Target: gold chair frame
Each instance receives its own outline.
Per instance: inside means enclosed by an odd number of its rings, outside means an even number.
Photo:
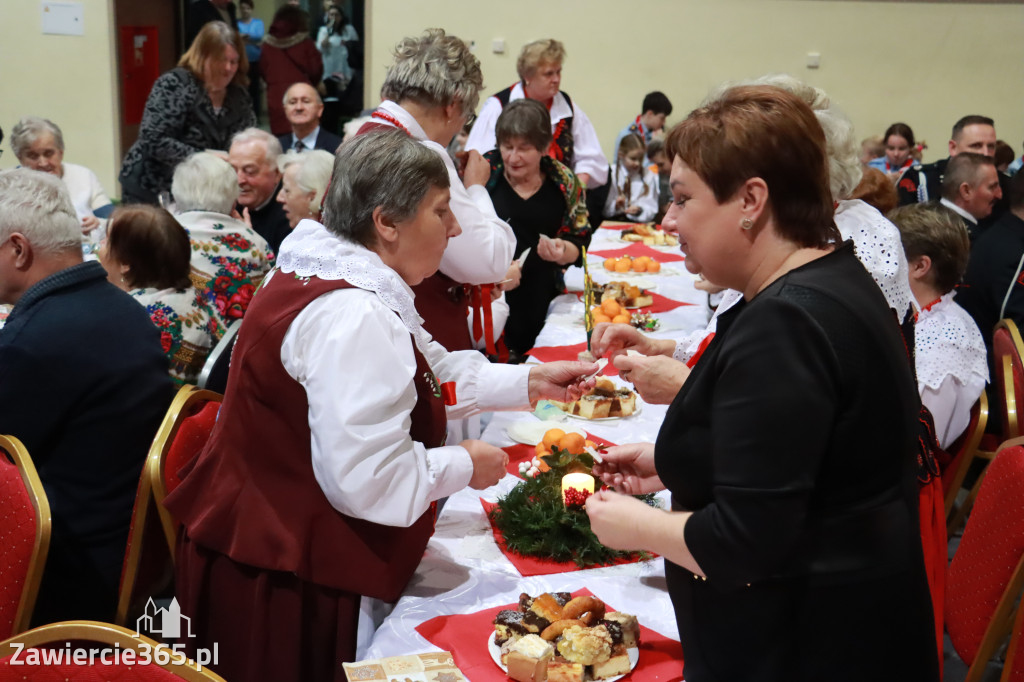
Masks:
[[[979,449],[987,425],[989,414],[989,405],[986,391],[984,388],[978,400],[978,419],[973,430],[966,435],[963,447],[963,455],[957,469],[949,473],[954,477],[944,501],[947,521],[947,534],[949,534],[963,522],[977,494],[977,483],[972,489],[962,504],[954,509],[956,498],[965,477],[975,459],[984,459],[990,462],[995,453]]]
[[[1004,355],[999,358],[999,365],[996,369],[1002,373],[1004,393],[1003,417],[1005,421],[1004,426],[1007,439],[1015,438],[1021,435],[1017,419],[1016,397],[1013,379],[1013,367],[1012,358],[1008,355]],[[1001,329],[1007,330],[1019,358],[1024,362],[1024,341],[1015,322],[1011,319],[1006,318],[999,321],[994,327],[994,331]]]
[[[33,462],[26,448],[20,440],[12,436],[0,435],[0,448],[8,454],[19,471],[23,483],[30,496],[36,519],[33,548],[27,569],[25,582],[12,626],[12,635],[16,636],[27,630],[32,616],[47,558],[51,533],[52,517],[47,497]]]
[[[90,642],[111,645],[119,645],[121,650],[132,650],[140,653],[147,647],[151,654],[161,645],[154,640],[121,626],[93,621],[67,621],[39,627],[8,639],[0,644],[0,658],[6,658],[22,650],[14,644],[22,645],[25,649],[59,642],[72,641]],[[164,646],[168,652],[170,661],[166,664],[160,664],[154,660],[151,664],[173,673],[187,682],[225,682],[224,679],[209,669],[199,669],[198,665],[183,655]]]

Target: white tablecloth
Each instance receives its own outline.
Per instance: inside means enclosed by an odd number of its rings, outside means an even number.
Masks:
[[[437,650],[414,630],[417,625],[439,615],[469,613],[495,606],[517,602],[520,593],[538,594],[547,591],[571,591],[584,587],[621,610],[636,614],[643,624],[669,637],[677,638],[676,626],[665,584],[662,559],[544,576],[522,577],[498,549],[479,499],[495,500],[518,483],[518,478],[508,474],[499,484],[484,491],[463,490],[447,499],[424,557],[402,597],[378,627],[370,642],[360,647],[359,658],[364,659]],[[657,293],[677,301],[694,304],[656,315],[663,325],[654,335],[660,338],[681,338],[705,325],[709,315],[706,295],[693,287],[694,277],[686,272],[681,261],[663,265],[662,274],[641,276],[654,284]],[[654,441],[667,408],[640,402],[640,413],[626,419],[594,422],[571,420],[595,435],[615,443]],[[550,307],[548,321],[536,341],[536,346],[572,345],[584,341],[583,305],[573,293],[556,298]],[[504,430],[515,421],[537,419],[530,413],[497,413],[489,420],[482,439],[503,448],[513,443]],[[613,250],[626,247],[615,230],[598,229],[589,251]],[[603,271],[603,256],[588,257],[592,277],[599,282],[625,278]],[[570,292],[583,290],[583,269],[571,267],[565,277]],[[386,610],[377,603],[372,618],[379,623]],[[486,636],[483,632],[479,640],[467,646],[483,646]],[[616,376],[611,380],[623,384]]]

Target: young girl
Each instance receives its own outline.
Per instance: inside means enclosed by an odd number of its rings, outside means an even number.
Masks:
[[[658,210],[658,196],[659,192],[658,179],[648,168],[644,167],[645,146],[643,140],[635,134],[625,135],[619,146],[617,161],[610,178],[608,195],[604,208],[605,218],[638,222],[647,222],[653,219]]]

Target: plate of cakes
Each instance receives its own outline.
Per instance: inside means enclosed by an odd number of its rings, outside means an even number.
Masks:
[[[652,224],[639,223],[629,229],[623,230],[620,235],[620,240],[624,242],[633,243],[641,243],[648,246],[655,247],[675,247],[679,244],[677,235],[668,233]]]
[[[550,401],[570,417],[589,421],[614,420],[639,414],[642,404],[638,400],[635,392],[627,388],[621,388],[605,377],[598,377],[595,387],[573,402]]]
[[[636,616],[609,610],[599,598],[591,596],[572,597],[569,593],[557,592],[532,597],[524,593],[520,597],[518,608],[500,611],[494,622],[494,631],[488,634],[488,649],[495,663],[515,682],[583,682],[587,680],[617,680],[630,672],[637,664],[639,656],[640,631]]]

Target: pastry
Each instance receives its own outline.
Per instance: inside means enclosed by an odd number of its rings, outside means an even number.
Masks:
[[[554,654],[554,647],[548,642],[535,635],[526,635],[515,642],[508,651],[506,662],[508,676],[518,682],[547,682],[547,667]]]
[[[608,630],[601,626],[590,628],[578,626],[572,626],[563,631],[562,636],[557,645],[558,653],[571,662],[587,665],[591,665],[596,662],[608,660],[611,654],[612,641]]]
[[[604,617],[606,609],[605,604],[598,598],[591,596],[581,596],[575,598],[566,604],[563,610],[562,614],[565,619],[577,619],[582,620],[585,625],[590,626],[594,625]]]
[[[562,619],[552,623],[541,633],[541,637],[547,641],[554,641],[560,637],[564,630],[572,626],[583,626],[587,625],[582,620],[574,619]]]
[[[562,619],[562,607],[550,593],[544,593],[533,599],[524,615],[524,625],[532,632],[538,633],[547,627],[553,622]]]
[[[637,647],[640,642],[640,634],[639,625],[637,619],[634,615],[612,611],[605,614],[604,619],[607,621],[612,621],[619,624],[622,634],[622,644],[628,648]]]
[[[636,394],[631,390],[624,388],[619,388],[605,377],[599,377],[597,385],[589,392],[573,403],[552,402],[563,411],[572,414],[588,419],[597,419],[611,417],[623,417],[632,415],[636,410]]]
[[[559,657],[555,657],[552,661],[548,663],[547,674],[548,682],[583,682],[584,676],[584,668],[582,664],[570,662],[563,658]]]
[[[631,665],[627,650],[625,646],[620,644],[613,647],[610,658],[606,661],[600,661],[592,664],[591,672],[593,679],[603,679],[628,673],[631,669]]]
[[[524,623],[524,612],[509,609],[500,611],[494,621],[495,631],[495,636],[494,640],[496,645],[500,646],[510,639],[520,637],[530,633]]]

